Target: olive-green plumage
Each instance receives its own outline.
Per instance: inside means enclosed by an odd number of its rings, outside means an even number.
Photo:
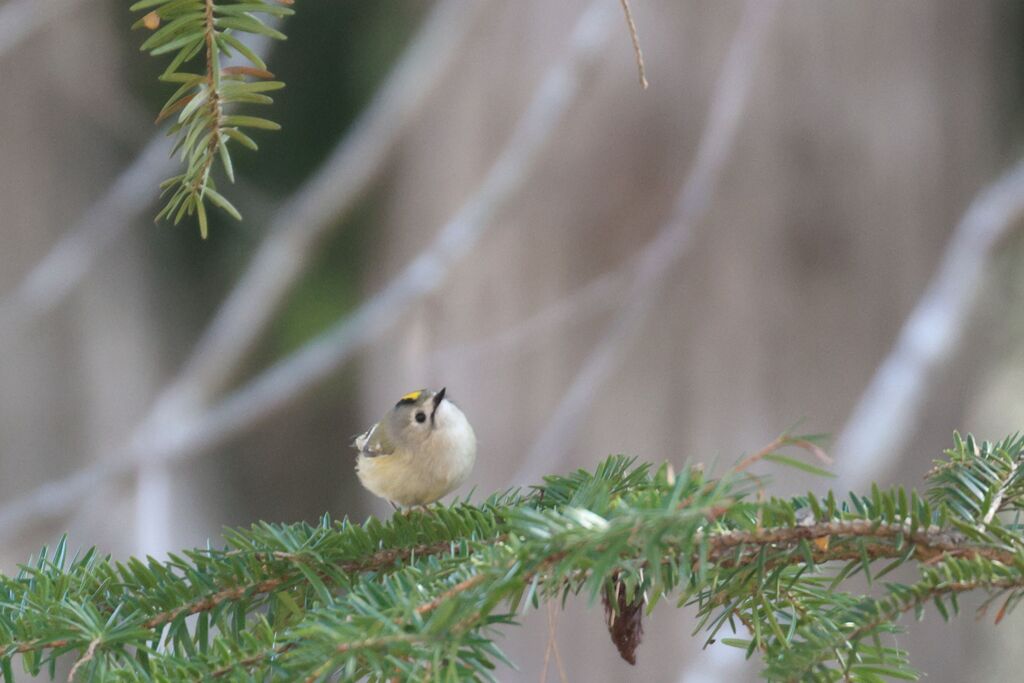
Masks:
[[[476,454],[476,438],[472,428],[462,411],[446,397],[446,389],[435,392],[425,389],[405,395],[374,425],[356,439],[354,445],[358,450],[356,470],[362,484],[373,493],[401,506],[425,505],[436,501],[462,484],[472,470]]]

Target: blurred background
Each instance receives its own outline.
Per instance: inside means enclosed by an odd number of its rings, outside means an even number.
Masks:
[[[142,54],[125,3],[108,0],[9,0],[0,6],[0,439],[0,570],[7,572],[68,530],[73,548],[96,545],[118,557],[218,542],[223,526],[391,513],[355,481],[351,440],[408,390],[444,386],[473,422],[481,444],[477,468],[460,494],[476,498],[625,452],[647,461],[701,462],[720,471],[787,429],[828,434],[839,478],[832,482],[781,471],[771,486],[780,496],[879,484],[916,486],[957,429],[995,440],[1024,427],[1024,274],[1017,225],[1024,203],[1021,132],[1024,7],[1015,2],[632,1],[650,87],[642,90],[625,17],[616,0],[307,2],[281,26],[287,42],[256,46],[286,84],[269,114],[284,130],[258,135],[260,152],[235,151],[236,186],[226,189],[245,221],[216,216],[205,242],[194,225],[153,224],[158,182],[175,171],[153,118],[171,90],[155,79],[165,63]],[[598,610],[572,602],[564,614],[531,613],[499,643],[520,669],[497,672],[506,681],[566,680],[715,682],[756,679],[757,666],[726,647],[702,649],[689,613],[661,605],[648,620],[635,669],[618,659]],[[933,681],[1014,680],[1024,664],[1019,613],[996,628],[966,605],[961,619],[945,625],[934,614],[899,639]],[[543,662],[552,629],[561,659]]]

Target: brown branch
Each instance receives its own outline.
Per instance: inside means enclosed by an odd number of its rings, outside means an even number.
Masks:
[[[358,649],[370,649],[396,642],[413,642],[418,639],[416,634],[393,634],[395,635],[384,636],[339,644],[336,648],[336,652],[343,653]]]
[[[354,650],[382,648],[395,643],[412,643],[429,638],[421,634],[411,633],[399,633],[360,640],[340,643],[335,648],[336,652],[343,654]],[[461,582],[429,601],[418,606],[415,611],[419,615],[427,614],[448,600],[480,584],[488,577],[484,574],[477,574]],[[258,664],[270,656],[281,654],[293,648],[295,643],[288,643],[276,648],[271,652],[251,656],[229,666],[219,669],[213,673],[213,677],[221,677],[239,667],[248,668]],[[308,683],[317,680],[331,668],[332,661],[328,660],[304,680]],[[457,624],[448,632],[462,631],[480,615],[479,610]],[[395,625],[401,626],[401,622]]]
[[[206,78],[208,90],[208,107],[210,114],[210,127],[212,134],[207,145],[206,157],[193,183],[192,193],[197,196],[196,201],[201,203],[202,199],[200,189],[205,185],[220,143],[220,135],[223,119],[223,111],[221,97],[217,87],[218,73],[215,73],[216,32],[214,10],[214,0],[205,0],[205,25],[204,34],[207,69]]]
[[[553,631],[552,636],[552,649],[555,657],[556,665],[558,670],[560,683],[568,683],[568,679],[555,634]],[[554,617],[555,611],[555,603],[548,602],[552,607],[551,613],[556,627],[557,625],[557,617]]]
[[[414,633],[400,633],[340,643],[334,649],[339,655],[359,649],[374,649],[384,647],[394,643],[411,643],[428,639],[426,635]],[[475,574],[453,586],[429,601],[419,605],[414,612],[421,616],[434,610],[445,602],[487,580],[488,574]],[[481,612],[477,610],[450,628],[449,633],[464,631],[481,617]],[[328,660],[305,679],[307,683],[317,680],[331,668],[333,662]],[[400,627],[405,623],[399,620],[393,625]],[[250,662],[250,666],[259,662],[262,657]]]
[[[794,446],[806,450],[826,465],[832,464],[832,460],[822,448],[805,439],[790,437],[784,434],[778,437],[755,453],[741,460],[730,470],[730,474],[735,475],[743,472],[759,461],[772,454],[778,449],[787,446]],[[705,495],[714,489],[721,481],[713,480],[706,483],[704,487],[700,490],[699,495]],[[697,494],[695,493],[682,500],[676,507],[681,510],[688,508]],[[723,512],[724,508],[717,508],[710,511],[709,521],[712,521]],[[763,490],[760,485],[760,480],[752,475],[747,475],[759,482],[759,500],[763,495]]]
[[[181,97],[174,102],[164,107],[158,114],[154,121],[154,124],[159,124],[166,119],[185,108],[194,98],[196,94],[192,93]]]
[[[190,615],[212,610],[223,602],[271,592],[301,575],[300,573],[289,573],[275,578],[251,584],[225,589],[184,606],[155,615],[141,625],[146,628],[154,628],[173,621],[183,615]],[[359,573],[383,569],[414,556],[433,556],[447,551],[452,545],[446,540],[435,543],[417,546],[413,548],[381,550],[361,560],[340,564],[339,569],[348,574]],[[293,553],[275,552],[267,554],[275,560],[301,561],[302,556]]]
[[[68,683],[72,683],[77,672],[82,666],[93,659],[96,649],[101,642],[101,638],[95,638],[89,645],[86,651],[82,657],[78,659],[70,671],[67,678]]]
[[[254,666],[267,659],[268,657],[280,655],[294,648],[295,643],[288,643],[273,649],[270,653],[262,653],[248,657],[216,670],[211,675],[212,678],[220,678],[235,670],[240,667],[244,669]]]
[[[847,542],[856,539],[868,542],[863,551],[870,560],[898,558],[906,552],[905,545],[890,542],[900,537],[915,546],[914,556],[920,563],[933,564],[949,557],[972,559],[981,558],[1013,566],[1016,562],[1016,553],[1004,549],[965,542],[949,531],[935,527],[913,530],[902,524],[878,524],[862,519],[831,521],[796,527],[773,527],[748,531],[721,531],[709,535],[709,561],[722,568],[738,568],[754,562],[761,546],[794,547],[804,540],[830,539],[830,544],[813,546],[811,552],[815,564],[858,559],[862,556],[861,546],[851,547]],[[252,584],[225,589],[184,606],[154,615],[140,625],[146,628],[157,628],[180,617],[212,610],[223,602],[271,592],[300,575],[284,575]],[[346,574],[379,570],[414,556],[436,555],[450,550],[450,541],[442,541],[413,548],[379,551],[363,559],[338,565]],[[428,613],[454,597],[483,583],[487,574],[475,574],[415,609],[421,615]],[[52,641],[33,641],[15,646],[11,652],[23,653],[35,650],[66,647],[71,641],[63,639]],[[529,580],[566,556],[566,551],[558,551],[548,556],[524,579]],[[788,557],[776,558],[772,564],[804,562],[802,553]],[[301,560],[301,555],[277,552],[267,554],[277,560]],[[339,644],[339,653],[362,646],[356,643]],[[504,534],[484,542],[491,544],[503,542],[508,537]],[[475,616],[471,615],[457,624],[455,628],[466,627]],[[264,654],[248,660],[250,666],[266,658]],[[1001,587],[998,581],[983,586]],[[750,546],[751,552],[742,552],[745,546]],[[741,550],[737,557],[730,551]]]
[[[51,648],[56,649],[66,647],[72,642],[68,639],[57,639],[59,640],[45,641],[36,640],[20,644],[7,651],[17,654],[21,654],[37,650]]]
[[[180,617],[211,611],[224,602],[269,593],[300,576],[300,573],[288,573],[277,577],[254,583],[224,589],[177,608],[155,614],[140,625],[145,628],[157,628],[171,622]],[[360,560],[341,564],[339,568],[347,574],[370,571],[378,571],[415,556],[427,557],[440,554],[449,550],[451,546],[450,541],[440,541],[435,543],[402,549],[385,549],[374,553]],[[66,639],[47,641],[38,640],[20,644],[12,650],[16,653],[24,653],[36,650],[67,647],[71,641]],[[274,552],[265,554],[271,559],[296,561],[302,557],[293,553]],[[503,535],[485,541],[491,543],[502,542],[507,536]]]
[[[487,576],[484,574],[477,574],[457,584],[450,589],[439,595],[432,600],[417,607],[415,612],[421,616],[430,612],[438,607],[446,601],[465,591],[470,589],[482,583]]]
[[[735,474],[744,471],[754,464],[785,444],[785,436],[783,435],[778,437],[755,453],[742,460],[733,467],[731,472]]]
[[[716,534],[711,541],[712,548],[720,552],[743,544],[772,545],[796,543],[801,540],[843,535],[856,538],[873,537],[889,540],[901,534],[926,551],[915,554],[930,563],[935,553],[960,557],[983,557],[1007,563],[1013,563],[1014,553],[993,548],[973,546],[957,543],[950,533],[938,529],[909,532],[900,525],[875,525],[865,520],[851,520],[822,523],[810,526],[761,529],[751,532],[733,532]],[[487,578],[487,574],[476,574],[416,608],[417,615],[428,613],[454,597],[483,583]],[[413,642],[422,639],[415,634],[399,634],[338,644],[336,651],[340,653],[370,647],[376,648],[399,642]],[[818,548],[812,551],[816,563],[839,560],[860,559],[861,548],[841,547],[841,537],[831,549]],[[958,592],[993,587],[1006,588],[1024,585],[1024,579],[1017,581],[997,580],[989,582],[964,582],[949,584],[934,592]],[[903,555],[904,549],[888,544],[872,544],[864,549],[872,560]],[[546,557],[535,570],[524,576],[524,581],[528,581],[549,566],[565,558],[565,551],[560,551]],[[482,615],[477,609],[453,626],[450,632],[461,632],[470,628]],[[330,668],[331,662],[326,663],[306,681],[312,681]],[[754,555],[746,555],[736,565],[745,564],[754,560]],[[728,566],[732,562],[721,562],[718,566]]]
[[[830,547],[819,551],[823,562],[843,558],[837,557],[843,550],[835,547],[849,538],[878,539],[889,540],[902,536],[907,541],[917,546],[916,555],[919,560],[930,563],[943,560],[946,556],[972,558],[982,558],[1010,565],[1015,564],[1017,556],[1014,552],[993,547],[970,544],[958,541],[950,532],[933,527],[921,530],[912,530],[901,524],[875,524],[868,520],[856,519],[820,523],[801,527],[780,527],[761,529],[753,531],[727,531],[712,535],[709,540],[712,558],[720,557],[727,550],[744,545],[758,546],[769,545],[796,545],[802,540],[831,538]]]
[[[546,683],[547,673],[551,655],[554,654],[557,669],[558,669],[560,683],[568,683],[568,680],[560,653],[557,641],[557,628],[558,614],[556,611],[556,603],[548,601],[547,608],[548,634],[548,642],[545,651],[541,673],[540,683]]]
[[[223,590],[200,600],[188,604],[153,616],[141,625],[145,628],[156,628],[173,621],[181,616],[186,616],[212,610],[222,603],[227,601],[240,599],[247,596],[252,596],[271,592],[293,578],[288,576],[282,576],[252,584]]]
[[[807,440],[783,434],[752,455],[742,460],[733,467],[731,472],[735,474],[744,471],[757,462],[774,453],[777,449],[787,446],[795,446],[808,452],[824,464],[828,465],[832,464],[832,460],[822,448]]]
[[[645,91],[649,85],[646,77],[644,60],[641,48],[637,29],[628,0],[620,0],[627,22],[634,51],[637,64],[639,79],[642,87]]]
[[[689,171],[679,191],[671,217],[651,240],[638,251],[638,263],[617,314],[609,324],[601,340],[586,358],[544,426],[540,431],[511,482],[518,483],[538,480],[564,454],[581,426],[595,397],[603,394],[601,388],[622,362],[652,314],[654,304],[667,276],[689,252],[697,231],[708,211],[734,146],[739,125],[752,84],[758,52],[770,25],[776,4],[760,0],[748,0],[713,91],[704,127]]]
[[[423,615],[432,611],[448,600],[480,584],[487,578],[487,574],[477,574],[467,579],[462,581],[429,601],[418,606],[415,610],[416,614]],[[395,642],[412,642],[416,640],[416,634],[399,634],[350,642],[340,643],[335,650],[341,654],[356,649],[380,647]],[[271,654],[280,654],[291,648],[294,644],[285,644],[272,652],[253,656],[240,661],[234,665],[217,670],[212,676],[220,677],[240,666],[247,668],[255,665],[266,659]],[[330,667],[331,662],[328,661],[305,680],[310,681],[315,680]],[[459,630],[459,624],[452,630]],[[463,624],[466,620],[459,623]]]
[[[903,614],[940,596],[951,594],[957,594],[974,590],[998,588],[1002,590],[1018,588],[1024,588],[1024,578],[1012,580],[1008,579],[994,579],[987,581],[963,581],[946,583],[936,586],[922,594],[889,610],[880,610],[878,617],[860,626],[848,633],[841,633],[844,642],[851,642],[857,640],[880,626],[897,618]],[[820,659],[814,661],[812,666],[824,660]],[[833,651],[829,647],[828,652]],[[826,651],[823,647],[822,652]]]
[[[268,70],[246,65],[235,65],[226,67],[220,70],[222,75],[247,75],[262,79],[274,79],[274,74]]]

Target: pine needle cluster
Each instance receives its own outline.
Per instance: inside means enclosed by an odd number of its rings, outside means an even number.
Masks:
[[[957,436],[953,447],[931,472],[924,495],[898,488],[859,494],[770,498],[748,467],[761,458],[789,461],[774,450],[806,441],[784,438],[719,478],[708,477],[701,466],[653,468],[622,456],[610,457],[593,471],[547,477],[542,486],[496,494],[477,506],[465,501],[395,514],[388,522],[321,519],[320,524],[260,524],[225,532],[225,547],[196,549],[166,559],[115,561],[93,549],[71,558],[66,540],[24,565],[17,576],[0,578],[0,673],[12,682],[16,663],[28,673],[55,675],[61,658],[74,680],[180,681],[185,680],[491,680],[505,657],[494,641],[526,611],[577,593],[606,606],[612,640],[626,659],[642,655],[642,619],[661,602],[693,610],[702,637],[739,647],[762,662],[762,676],[768,680],[879,681],[919,676],[893,638],[903,615],[932,609],[945,620],[958,613],[958,596],[969,591],[987,594],[998,622],[1024,597],[1024,543],[1019,516],[1024,500],[1024,440],[1017,436],[992,445]],[[881,582],[882,577],[904,564],[917,569],[910,583]]]
[[[245,41],[245,35],[281,40],[286,36],[265,23],[263,16],[282,17],[292,14],[291,0],[141,0],[130,7],[132,11],[147,12],[132,27],[150,29],[152,33],[140,48],[154,56],[174,55],[159,80],[178,86],[157,116],[157,122],[173,119],[168,134],[178,137],[173,151],[180,156],[182,172],[164,181],[160,187],[167,201],[156,217],[179,223],[184,216],[197,216],[201,234],[204,238],[208,235],[207,200],[237,219],[241,219],[240,212],[217,189],[211,173],[218,159],[227,179],[234,183],[234,173],[229,146],[232,141],[255,151],[258,145],[244,129],[277,130],[279,125],[265,118],[235,113],[232,109],[238,105],[266,105],[274,101],[267,93],[285,87],[267,69],[267,65]],[[237,54],[248,64],[221,67],[221,61]]]

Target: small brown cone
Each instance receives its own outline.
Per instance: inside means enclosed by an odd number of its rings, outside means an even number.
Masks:
[[[617,578],[613,578],[613,584],[611,590],[615,597],[616,605],[611,604],[608,591],[602,592],[602,600],[605,610],[606,621],[611,639],[616,646],[621,657],[631,665],[636,665],[636,651],[642,640],[643,632],[643,626],[642,622],[644,601],[642,594],[637,595],[632,603],[627,602],[625,586]]]

